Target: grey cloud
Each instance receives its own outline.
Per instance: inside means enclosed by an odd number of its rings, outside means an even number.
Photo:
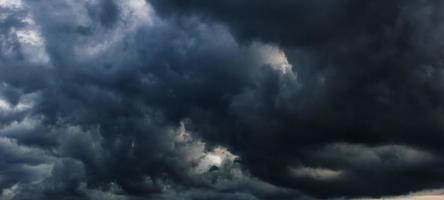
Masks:
[[[274,184],[302,190],[319,197],[364,196],[378,196],[402,194],[417,189],[442,187],[438,177],[442,175],[441,143],[442,119],[441,107],[442,103],[440,72],[442,63],[439,52],[442,47],[440,11],[443,3],[436,1],[377,1],[367,2],[345,1],[334,2],[318,1],[226,1],[213,3],[198,0],[187,2],[171,0],[167,1],[153,1],[154,6],[162,16],[175,19],[198,15],[214,23],[222,23],[232,31],[237,41],[243,44],[260,41],[279,45],[285,53],[297,76],[297,83],[287,80],[267,68],[253,71],[257,74],[244,90],[233,98],[229,109],[235,116],[235,123],[220,125],[228,129],[219,134],[226,138],[228,132],[234,140],[228,142],[243,159],[254,175]],[[352,172],[335,181],[313,180],[289,176],[288,168],[300,164],[315,173],[317,169],[327,169],[338,164],[339,160],[327,159],[329,152],[319,152],[322,156],[318,160],[309,153],[338,143],[376,147],[396,145],[411,149],[417,149],[437,158],[432,162],[416,162],[416,158],[397,159],[395,154],[380,152],[385,150],[377,150],[384,161],[371,161],[367,167],[361,159],[356,163],[360,166],[345,167]],[[355,156],[365,159],[368,150],[361,148]],[[219,142],[224,141],[215,135],[202,136],[211,141]],[[387,182],[385,177],[391,177],[392,182]],[[363,182],[361,177],[370,177]]]
[[[17,140],[18,144],[38,149],[51,155],[52,173],[42,180],[33,179],[29,183],[16,181],[3,187],[4,196],[13,199],[87,199],[113,198],[120,199],[157,198],[213,199],[234,198],[244,199],[284,196],[288,198],[302,195],[297,192],[273,186],[245,174],[248,170],[240,169],[236,172],[243,180],[233,179],[230,169],[225,165],[212,172],[193,172],[203,157],[185,161],[183,157],[194,154],[189,149],[199,148],[198,154],[204,156],[215,147],[216,143],[200,147],[198,140],[190,142],[185,149],[178,147],[175,140],[180,122],[193,115],[202,119],[201,114],[208,113],[216,120],[214,108],[222,111],[228,104],[229,98],[237,93],[248,80],[248,72],[258,67],[254,55],[249,55],[250,50],[239,45],[224,26],[208,24],[195,17],[178,22],[157,18],[143,1],[134,0],[128,3],[122,1],[108,2],[101,1],[79,2],[55,1],[44,3],[36,1],[24,2],[27,7],[19,8],[30,16],[32,27],[25,28],[37,36],[21,41],[13,36],[19,34],[21,26],[12,23],[10,33],[17,44],[48,56],[48,59],[34,60],[27,56],[22,60],[5,60],[0,66],[2,82],[9,88],[16,88],[15,101],[12,95],[5,93],[5,101],[12,106],[16,105],[27,96],[31,96],[29,106],[21,115],[4,122],[2,131],[3,137]],[[34,38],[42,48],[35,48],[35,44],[26,42]],[[220,92],[227,94],[225,98],[220,99]],[[15,54],[26,54],[21,48]],[[17,16],[17,21],[23,20],[23,16]],[[238,193],[235,186],[242,188]],[[270,188],[263,192],[262,187]],[[24,166],[31,161],[24,161]],[[11,173],[10,178],[17,178]]]
[[[443,6],[437,1],[374,1],[370,2],[342,1],[220,1],[211,3],[199,0],[188,1],[92,0],[88,1],[22,1],[23,6],[0,6],[5,14],[0,14],[0,150],[6,155],[0,170],[14,168],[15,173],[4,173],[1,185],[3,198],[16,199],[291,199],[374,197],[405,194],[409,192],[442,187],[444,161],[442,157],[442,115],[440,37],[442,23],[439,10]]]

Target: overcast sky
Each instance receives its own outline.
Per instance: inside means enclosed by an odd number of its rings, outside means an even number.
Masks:
[[[444,72],[444,1],[435,0],[145,0],[0,0],[0,200],[321,200],[413,199],[424,200],[444,199]]]

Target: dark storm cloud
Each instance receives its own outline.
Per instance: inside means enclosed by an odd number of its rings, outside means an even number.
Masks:
[[[399,12],[399,7],[403,5],[402,1],[381,1],[383,0],[360,2],[349,0],[329,1],[321,0],[307,1],[309,0],[293,1],[284,0],[274,1],[261,0],[257,1],[249,0],[237,1],[233,0],[212,2],[200,0],[183,1],[177,0],[163,1],[159,0],[155,0],[151,2],[158,9],[161,14],[180,15],[195,14],[199,15],[203,14],[211,18],[228,24],[238,37],[249,40],[255,39],[278,42],[282,45],[310,45],[317,44],[321,45],[335,39],[350,37],[354,37],[358,34],[376,32],[380,26],[389,25],[393,24]]]
[[[117,1],[84,1],[80,2],[52,1],[44,3],[37,1],[22,2],[27,6],[5,8],[7,18],[12,18],[17,22],[4,27],[1,66],[2,93],[1,111],[9,120],[3,120],[0,131],[3,138],[16,144],[18,148],[34,148],[49,158],[39,162],[40,155],[29,154],[30,158],[16,163],[21,167],[30,165],[43,167],[26,168],[16,173],[4,173],[5,179],[1,179],[2,198],[18,200],[33,199],[267,199],[277,198],[281,199],[306,198],[303,194],[293,190],[276,187],[253,177],[229,153],[220,153],[214,158],[213,152],[217,144],[207,145],[198,138],[194,139],[180,139],[181,128],[180,124],[193,116],[204,119],[206,114],[213,120],[219,120],[229,106],[230,98],[237,94],[250,79],[250,71],[261,67],[256,60],[257,56],[250,48],[239,46],[224,26],[203,23],[197,18],[189,18],[177,21],[159,19],[144,1],[134,0],[129,2]],[[7,154],[6,159],[20,159],[18,154]],[[18,12],[24,13],[19,16],[13,15]]]
[[[208,20],[227,25],[239,41],[248,43],[256,40],[275,43],[284,48],[288,58],[298,76],[298,84],[294,87],[288,87],[287,81],[280,79],[270,71],[256,71],[256,80],[233,99],[230,105],[230,112],[235,115],[233,123],[219,123],[220,128],[209,127],[201,132],[211,132],[211,129],[223,130],[223,134],[203,135],[209,141],[221,142],[221,138],[238,138],[228,142],[242,158],[253,174],[272,183],[301,190],[320,197],[345,196],[369,196],[394,195],[424,188],[442,187],[442,144],[443,139],[442,112],[442,48],[442,3],[438,1],[250,1],[171,1],[152,1],[155,8],[164,16],[178,19],[185,16],[203,16]],[[353,158],[348,158],[340,163],[334,159],[313,156],[311,152],[338,143],[363,145],[367,148],[388,148],[392,145],[401,145],[399,152],[409,151],[410,147],[417,153],[429,152],[437,159],[425,160],[402,156],[398,153],[389,152],[376,156],[385,164],[371,162],[368,169],[363,164],[357,165],[350,163]],[[354,149],[360,155],[365,153],[364,149]],[[299,169],[295,177],[292,168]],[[226,118],[213,121],[221,122]]]
[[[0,177],[1,197],[8,200],[47,199],[191,199],[305,199],[342,197],[347,198],[406,194],[413,191],[443,187],[444,174],[442,110],[442,62],[440,53],[444,43],[440,36],[444,33],[440,1],[274,1],[213,1],[138,0],[118,1],[92,0],[74,1],[49,1],[8,1],[0,8],[0,70],[0,151],[4,159],[0,160]]]

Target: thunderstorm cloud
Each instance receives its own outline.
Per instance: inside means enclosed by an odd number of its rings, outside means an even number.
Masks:
[[[444,199],[444,1],[435,0],[117,0],[0,0],[0,200],[275,200],[410,199]]]

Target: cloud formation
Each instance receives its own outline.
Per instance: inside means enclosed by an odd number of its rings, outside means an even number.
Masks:
[[[443,131],[442,59],[443,5],[440,1],[325,1],[254,1],[156,0],[105,0],[55,1],[0,0],[0,198],[10,200],[47,199],[87,200],[102,199],[130,200],[147,199],[237,199],[241,200],[366,198],[405,195],[413,192],[442,188],[444,184]]]

